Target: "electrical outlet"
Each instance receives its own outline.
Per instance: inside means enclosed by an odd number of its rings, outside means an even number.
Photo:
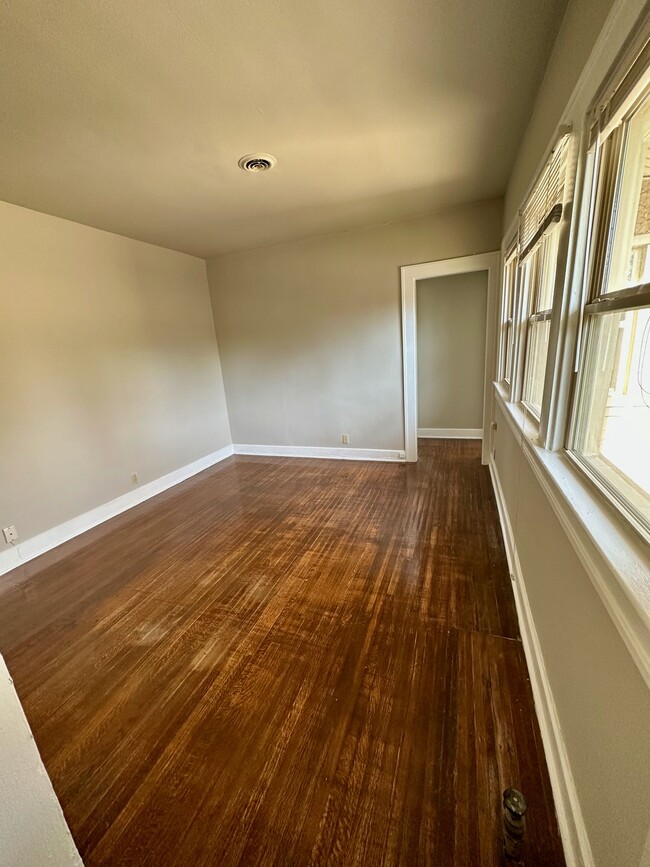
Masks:
[[[347,434],[342,434],[341,440],[343,444],[349,444],[349,435]]]
[[[131,474],[131,480],[134,485],[140,484],[139,483],[139,477],[138,473],[135,472]]]
[[[399,451],[398,454],[398,458],[401,460],[405,460],[405,452],[403,451]]]
[[[18,540],[18,533],[15,524],[2,529],[3,534],[6,542],[10,544],[15,544]]]

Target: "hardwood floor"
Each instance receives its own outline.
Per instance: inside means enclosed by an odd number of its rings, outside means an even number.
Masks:
[[[418,465],[235,457],[5,577],[0,585],[0,644],[76,842],[87,865],[316,865],[484,867],[501,864],[500,797],[505,786],[519,787],[529,800],[526,867],[564,864],[491,485],[476,441],[422,441]]]

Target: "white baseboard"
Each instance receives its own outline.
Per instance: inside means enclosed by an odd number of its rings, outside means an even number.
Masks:
[[[476,429],[462,428],[418,428],[418,438],[445,438],[468,439],[482,439],[483,435],[483,428]]]
[[[593,856],[585,827],[556,708],[528,598],[513,531],[509,518],[498,474],[494,460],[490,458],[489,467],[496,499],[512,581],[524,652],[527,662],[538,720],[550,777],[567,867],[594,867]]]
[[[153,481],[143,485],[115,499],[12,547],[0,552],[0,576],[22,564],[44,553],[179,483],[221,461],[233,454],[233,446],[229,445]]]
[[[289,446],[234,444],[234,454],[285,457],[317,458],[326,459],[367,461],[401,462],[405,461],[405,452],[400,450],[366,449],[357,448]]]

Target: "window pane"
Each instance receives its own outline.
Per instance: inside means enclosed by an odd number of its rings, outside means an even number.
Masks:
[[[538,261],[538,292],[536,306],[537,311],[547,310],[552,307],[556,259],[556,234],[552,233],[544,238],[540,246]]]
[[[555,232],[543,237],[539,245],[531,255],[526,265],[529,278],[529,311],[532,313],[550,310],[552,306],[556,266],[557,243],[557,236]]]
[[[544,385],[546,361],[548,352],[548,342],[550,331],[550,320],[529,323],[526,365],[523,400],[540,416]]]
[[[518,269],[517,261],[513,259],[509,266],[509,277],[508,300],[508,317],[511,322],[514,317],[515,287],[516,287],[517,267]]]
[[[528,305],[530,314],[550,311],[553,301],[553,295],[556,267],[557,236],[555,232],[544,237],[526,264],[528,283]],[[528,322],[527,330],[527,342],[523,384],[523,400],[539,417],[541,408],[550,329],[550,320]]]
[[[629,502],[640,515],[650,522],[650,309],[644,308],[639,310],[609,313],[591,317],[582,392],[580,399],[575,450],[593,466],[607,483]]]
[[[512,373],[513,340],[514,333],[513,322],[510,318],[506,324],[505,337],[505,378],[508,383],[511,383]]]
[[[605,291],[610,292],[650,281],[650,257],[648,249],[650,245],[650,101],[646,101],[627,126],[624,157],[609,274]]]
[[[515,259],[511,258],[506,264],[504,270],[502,337],[502,367],[502,376],[509,385],[511,379],[512,354],[514,292],[517,263]]]

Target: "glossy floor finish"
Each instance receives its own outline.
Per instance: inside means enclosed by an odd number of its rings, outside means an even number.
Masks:
[[[1,580],[0,643],[77,844],[87,865],[316,865],[484,867],[501,864],[500,793],[509,784],[522,789],[529,801],[526,867],[564,865],[490,481],[476,441],[423,441],[418,465],[273,458],[234,457]]]

